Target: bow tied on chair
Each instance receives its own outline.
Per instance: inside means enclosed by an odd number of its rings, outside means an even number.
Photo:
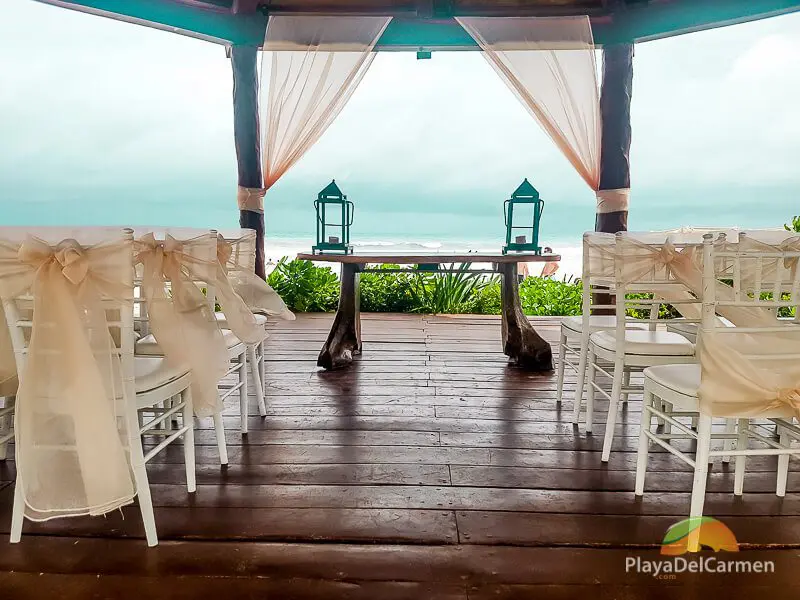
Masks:
[[[217,277],[216,238],[210,234],[184,241],[178,240],[167,234],[164,240],[157,240],[150,232],[137,240],[135,262],[141,266],[143,295],[146,300],[151,329],[166,359],[173,364],[188,367],[192,373],[192,388],[195,411],[198,416],[210,416],[221,410],[217,389],[218,382],[226,372],[229,359],[226,346],[209,301],[198,286],[203,283],[214,284]]]
[[[250,318],[244,317],[245,322],[237,325],[243,329],[237,333],[232,322],[242,318],[234,315],[233,320],[229,312],[244,315],[244,309],[251,313],[259,313],[280,318],[284,320],[295,320],[295,315],[290,311],[281,297],[262,279],[256,274],[250,264],[230,274],[228,266],[234,253],[236,242],[231,242],[218,235],[217,256],[219,268],[217,281],[221,305],[231,328],[240,340],[249,341],[242,336],[251,337],[246,328],[252,327]],[[264,338],[263,327],[254,333]]]
[[[83,246],[72,238],[53,246],[40,239],[29,237],[20,243],[0,239],[0,294],[14,326],[23,328],[27,318],[31,332],[16,395],[16,451],[18,475],[27,518],[40,521],[56,517],[104,514],[131,502],[136,492],[125,447],[128,438],[121,412],[126,398],[119,361],[106,317],[105,299],[116,301],[121,308],[132,301],[131,270],[132,251],[130,239],[121,239],[112,243]]]

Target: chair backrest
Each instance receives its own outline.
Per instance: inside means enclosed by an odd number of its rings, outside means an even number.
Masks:
[[[125,249],[114,258],[113,264],[100,265],[104,276],[111,276],[121,285],[114,288],[123,295],[109,296],[99,289],[100,296],[95,299],[104,310],[105,322],[114,345],[109,349],[121,362],[124,375],[123,381],[132,385],[133,375],[133,276],[133,233],[131,229],[109,228],[48,228],[36,228],[37,239],[54,249],[77,245],[81,250],[103,252],[104,247],[125,244]],[[28,288],[12,296],[3,295],[3,309],[14,353],[17,372],[22,373],[26,363],[35,315],[34,308],[36,303],[32,290]],[[0,243],[6,248],[19,247],[26,237],[23,228],[0,228]],[[63,233],[68,233],[71,237],[61,239]],[[46,332],[48,328],[40,328]]]
[[[139,227],[134,233],[137,242],[141,242],[147,236],[152,236],[158,244],[163,244],[168,235],[179,243],[187,261],[182,271],[188,281],[202,290],[212,311],[215,305],[215,290],[217,246],[217,232],[213,230],[203,230],[180,228],[159,228]],[[141,287],[144,274],[144,265],[141,261],[136,267],[135,291],[136,301],[136,320],[137,328],[143,336],[150,333],[148,308],[146,299]],[[172,291],[170,281],[165,281],[165,288],[170,299]]]
[[[33,519],[98,514],[129,502],[135,494],[126,448],[131,436],[139,436],[136,420],[133,351],[133,231],[118,229],[112,238],[107,230],[77,231],[64,240],[51,229],[48,240],[0,228],[0,290],[20,384],[17,393],[15,424],[18,485],[24,496],[25,514]]]
[[[715,416],[765,417],[797,415],[800,404],[800,325],[777,317],[781,310],[796,308],[800,303],[800,247],[792,250],[738,243],[735,247],[718,247],[709,236],[704,240],[703,283],[703,318],[699,349],[702,377],[700,391],[701,409]],[[724,327],[715,316],[721,313],[735,313],[737,327]]]

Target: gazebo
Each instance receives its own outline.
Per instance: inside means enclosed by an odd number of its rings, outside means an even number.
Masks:
[[[603,75],[600,99],[600,134],[598,192],[630,190],[629,154],[631,141],[630,113],[634,48],[637,43],[799,11],[800,0],[125,0],[36,0],[43,3],[173,32],[224,46],[231,60],[234,85],[234,130],[238,167],[240,225],[258,231],[259,251],[256,269],[263,275],[263,247],[264,217],[261,203],[241,199],[241,190],[260,190],[264,184],[259,109],[258,51],[263,48],[270,15],[386,16],[392,18],[370,49],[376,51],[397,51],[480,50],[479,44],[456,19],[475,17],[589,17],[594,45],[603,49]],[[598,194],[596,231],[613,233],[627,229],[628,193],[621,196]]]
[[[703,565],[733,564],[742,559],[772,563],[772,571],[748,571],[655,573],[640,566],[659,561],[679,518],[683,520],[696,475],[664,452],[652,454],[646,496],[634,496],[641,422],[627,401],[617,417],[612,461],[600,462],[604,434],[576,428],[560,401],[561,392],[583,389],[569,372],[558,384],[554,375],[510,369],[498,342],[499,319],[477,315],[364,315],[364,333],[380,343],[352,369],[329,372],[316,371],[317,351],[333,318],[326,314],[302,314],[295,322],[267,323],[270,335],[264,346],[266,415],[250,418],[247,435],[228,429],[231,460],[221,467],[215,430],[201,423],[196,432],[197,490],[190,494],[184,485],[185,455],[171,446],[147,467],[162,545],[147,550],[139,517],[113,511],[104,516],[27,523],[21,544],[0,543],[0,594],[1,598],[176,597],[397,599],[578,598],[663,598],[702,596],[797,598],[800,589],[795,572],[800,536],[799,468],[795,462],[782,481],[789,495],[778,498],[771,456],[751,456],[744,497],[731,498],[730,490],[740,478],[738,468],[719,461],[709,469],[707,513],[723,518],[738,538],[738,554],[705,552]],[[594,44],[603,52],[603,79],[597,95],[596,173],[591,185],[598,197],[596,230],[611,233],[627,230],[634,44],[799,11],[800,0],[36,0],[43,3],[185,35],[223,46],[231,59],[241,226],[259,232],[258,269],[263,276],[264,193],[268,165],[260,121],[258,56],[269,38],[267,27],[271,16],[392,17],[366,52],[408,51],[425,58],[429,51],[486,50],[466,24],[472,18],[515,17],[579,19],[590,26]],[[0,535],[7,536],[12,512],[16,458],[0,461]],[[561,332],[561,319],[542,317],[535,320],[544,340],[555,344]],[[689,437],[676,435],[676,448],[692,454],[698,447]],[[608,412],[610,404],[598,397],[597,412]]]

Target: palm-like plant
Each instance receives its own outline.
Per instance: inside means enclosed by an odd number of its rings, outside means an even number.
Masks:
[[[471,263],[464,263],[457,270],[439,274],[417,274],[412,283],[410,290],[415,306],[415,312],[435,314],[453,314],[470,312],[472,301],[481,290],[491,283],[491,279],[486,279],[475,273],[470,272]]]
[[[794,216],[791,221],[791,225],[787,224],[783,224],[786,231],[791,231],[800,233],[800,216]]]

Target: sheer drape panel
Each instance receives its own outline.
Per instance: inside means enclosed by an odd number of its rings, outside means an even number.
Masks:
[[[25,516],[32,520],[45,520],[57,517],[104,514],[131,502],[136,492],[128,462],[125,406],[132,386],[125,383],[115,341],[108,327],[120,330],[119,336],[132,335],[132,331],[121,331],[121,312],[133,310],[132,240],[117,230],[117,240],[89,246],[70,239],[52,245],[38,238],[29,237],[20,243],[0,236],[0,290],[20,376],[17,394],[15,431],[18,483],[24,498]]]
[[[264,188],[268,189],[313,146],[346,104],[372,63],[374,56],[372,49],[392,18],[385,17],[277,16],[269,18],[262,64],[262,77],[267,79],[264,126]]]
[[[460,17],[456,19],[481,47],[487,60],[534,117],[590,187],[594,190],[599,188],[601,126],[596,65],[591,27],[588,16],[546,18],[524,17],[515,18]]]

